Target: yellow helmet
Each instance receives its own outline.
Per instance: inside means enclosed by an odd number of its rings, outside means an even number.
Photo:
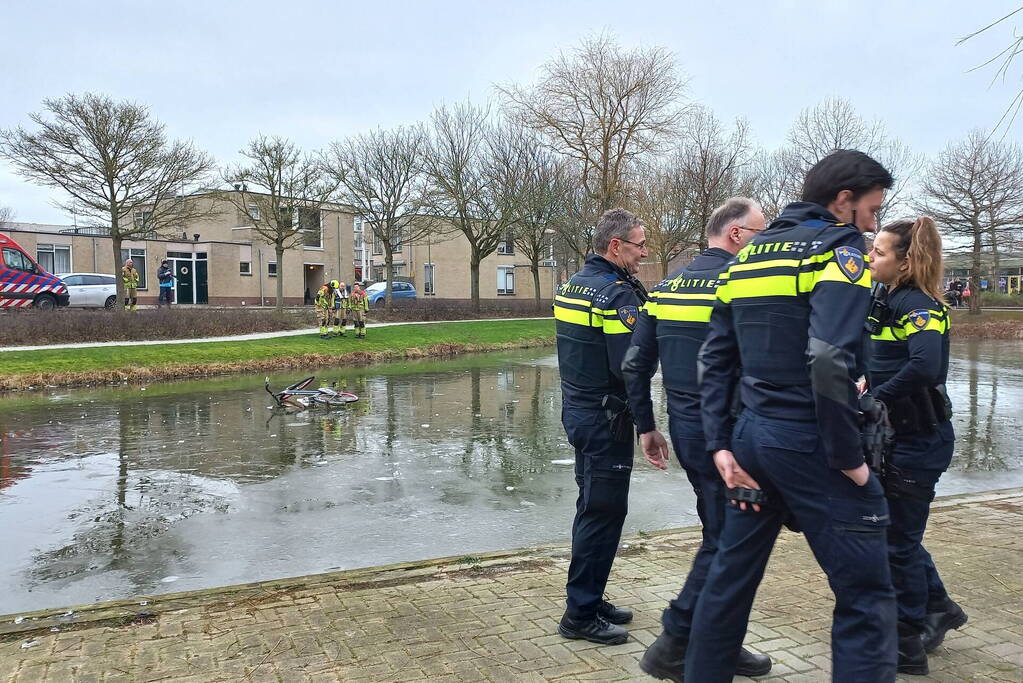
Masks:
[[[339,288],[340,284],[337,280],[333,280],[330,282],[330,286],[335,289]]]

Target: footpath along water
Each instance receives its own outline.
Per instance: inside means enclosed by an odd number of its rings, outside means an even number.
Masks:
[[[86,390],[53,390],[0,398],[0,516],[4,527],[0,571],[0,614],[419,559],[545,544],[567,544],[575,496],[571,451],[560,425],[560,394],[555,357],[547,349],[317,373],[363,398],[343,409],[282,415],[271,410],[259,376]],[[1023,446],[1018,438],[1023,422],[1023,342],[955,343],[949,386],[956,410],[957,449],[953,467],[939,485],[939,495],[1023,486]],[[637,460],[626,533],[697,524],[693,493],[677,465],[666,475]],[[291,374],[271,379],[277,387],[299,379]]]

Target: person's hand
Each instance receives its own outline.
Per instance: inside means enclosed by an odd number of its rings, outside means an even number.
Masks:
[[[855,483],[858,486],[864,486],[869,480],[870,469],[866,463],[863,463],[862,465],[854,469],[846,470],[842,470],[842,473]]]
[[[857,384],[857,392],[858,396],[862,396],[867,390],[867,379],[861,379]]]
[[[732,451],[723,449],[714,452],[713,457],[714,463],[718,470],[720,475],[728,488],[735,488],[739,487],[760,490],[760,486],[749,474],[744,471],[735,459]],[[754,510],[759,512],[761,508],[758,504],[749,504],[745,502],[738,502],[740,509],[745,511],[748,505]],[[731,500],[731,504],[735,505],[737,501]]]
[[[640,435],[640,442],[643,453],[646,459],[650,464],[659,469],[664,470],[668,469],[668,445],[664,437],[657,429]]]

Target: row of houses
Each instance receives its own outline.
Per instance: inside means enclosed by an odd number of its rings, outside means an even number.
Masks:
[[[141,275],[138,302],[142,304],[156,304],[158,293],[156,270],[166,258],[175,272],[176,301],[181,304],[206,304],[230,306],[275,305],[278,277],[283,281],[284,305],[301,305],[325,282],[335,279],[346,282],[384,280],[384,256],[382,247],[372,239],[372,231],[346,205],[325,203],[303,233],[302,243],[286,251],[280,264],[272,246],[260,240],[247,216],[223,193],[202,199],[214,205],[205,218],[182,225],[180,237],[124,241],[116,262],[110,237],[107,231],[73,226],[9,222],[0,225],[0,233],[11,237],[36,257],[41,266],[52,273],[116,273],[125,259],[132,258]],[[393,248],[394,276],[415,286],[419,296],[452,299],[470,298],[469,244],[461,233],[453,232]],[[480,272],[480,298],[532,300],[536,294],[529,263],[507,242],[482,261]],[[557,275],[554,260],[547,260],[540,266],[540,298],[552,299]]]

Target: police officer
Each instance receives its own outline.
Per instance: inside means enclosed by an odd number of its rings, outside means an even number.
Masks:
[[[942,300],[942,241],[933,221],[925,216],[912,220],[901,220],[885,226],[874,241],[870,265],[873,280],[883,284],[877,296],[881,312],[872,327],[872,346],[869,363],[869,383],[872,395],[886,405],[896,435],[885,467],[884,482],[892,519],[888,534],[889,558],[898,607],[899,655],[898,672],[923,676],[928,673],[927,653],[939,646],[948,630],[965,625],[968,616],[949,596],[922,541],[936,484],[952,460],[954,441],[950,404],[944,387],[949,365],[949,314]]]
[[[622,362],[647,292],[634,275],[642,258],[647,255],[645,233],[641,220],[625,209],[610,209],[599,218],[593,239],[595,253],[587,256],[583,268],[558,289],[554,305],[563,402],[562,419],[568,439],[576,451],[575,478],[579,490],[572,530],[572,554],[567,583],[567,609],[557,629],[562,636],[605,644],[625,643],[627,631],[619,625],[631,621],[632,611],[617,608],[602,598],[618,546],[625,517],[633,458],[634,431],[621,372]]]
[[[706,335],[716,288],[727,263],[754,236],[765,228],[765,218],[758,204],[751,199],[736,197],[729,199],[713,212],[705,228],[709,247],[683,269],[656,285],[642,310],[622,369],[644,454],[653,465],[666,470],[667,443],[656,427],[650,394],[652,377],[660,360],[668,403],[669,429],[673,448],[697,496],[697,511],[703,526],[703,540],[681,592],[662,613],[663,632],[647,650],[639,667],[653,677],[681,682],[694,609],[716,549],[725,511],[724,485],[708,453],[702,429],[697,371],[697,355]],[[741,649],[735,675],[761,676],[771,670],[770,658]]]
[[[791,517],[802,531],[835,594],[832,631],[832,676],[835,681],[894,681],[896,665],[896,608],[887,559],[886,533],[890,513],[881,483],[865,463],[860,444],[856,382],[863,368],[863,325],[870,302],[870,276],[865,264],[862,234],[876,229],[876,215],[893,180],[888,171],[865,153],[838,149],[812,167],[805,178],[801,202],[792,203],[736,256],[718,287],[708,335],[700,355],[702,412],[707,446],[728,488],[762,490],[765,500],[728,505],[718,548],[696,608],[685,663],[685,680],[703,683],[732,680],[754,596],[781,525]],[[731,412],[736,368],[741,367],[738,385],[743,410],[733,425]]]

